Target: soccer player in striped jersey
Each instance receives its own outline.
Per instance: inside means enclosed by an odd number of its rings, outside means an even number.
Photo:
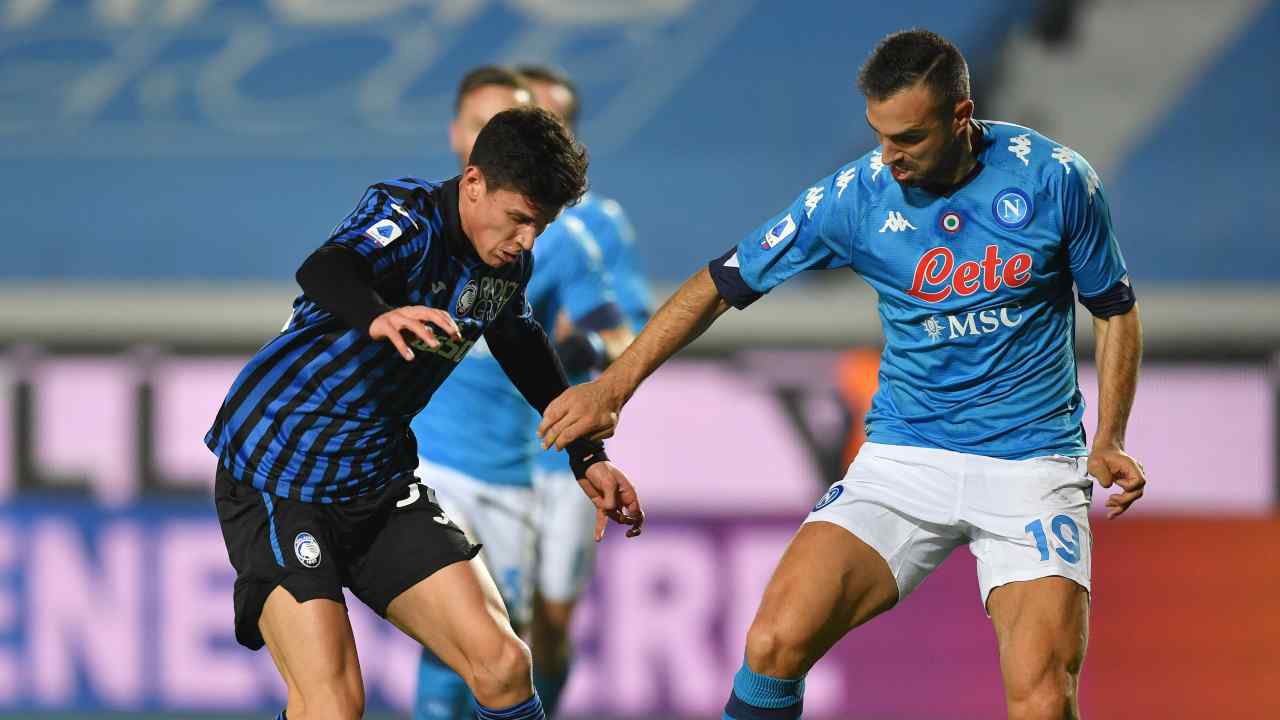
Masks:
[[[294,720],[361,717],[364,691],[342,587],[461,672],[478,702],[476,717],[515,720],[545,717],[532,683],[528,650],[512,629],[494,584],[471,543],[416,478],[417,442],[408,425],[469,349],[482,338],[530,405],[539,410],[568,385],[563,369],[525,299],[535,237],[585,189],[586,153],[559,121],[535,107],[499,112],[478,134],[470,160],[459,177],[439,184],[409,178],[377,184],[296,273],[302,292],[283,331],[258,351],[236,378],[205,441],[218,457],[215,502],[236,578],[234,594],[236,637],[255,651],[266,644],[288,689],[288,713]],[[588,441],[570,453],[576,477],[598,510],[598,533],[609,516],[638,532],[642,516],[634,489],[597,442]]]
[[[565,471],[563,453],[551,450],[539,454],[534,474],[534,489],[539,509],[534,518],[537,529],[537,567],[529,641],[533,655],[535,684],[549,715],[553,715],[570,674],[572,658],[569,630],[575,604],[589,581],[594,566],[595,544],[592,540],[595,509],[581,497],[570,474]],[[651,293],[636,256],[634,228],[619,203],[591,189],[578,204],[566,209],[565,216],[580,220],[598,245],[613,291],[631,329],[637,333],[647,322],[652,312]],[[581,100],[574,82],[563,73],[544,65],[522,65],[515,68],[527,80],[536,104],[554,113],[576,132]],[[590,341],[589,331],[562,315],[554,333],[561,346],[580,346]],[[587,375],[570,374],[571,383],[588,379]]]
[[[852,268],[876,290],[885,340],[877,391],[867,418],[867,439],[844,479],[831,485],[792,540],[771,579],[747,636],[745,656],[722,717],[732,720],[784,720],[801,717],[805,674],[843,635],[900,602],[957,547],[967,544],[976,558],[981,599],[995,630],[1010,719],[1079,718],[1078,687],[1088,633],[1092,540],[1088,516],[1094,480],[1120,489],[1106,500],[1112,518],[1141,498],[1146,480],[1141,466],[1124,451],[1125,431],[1136,388],[1142,341],[1138,310],[1101,181],[1081,155],[1028,128],[974,118],[967,65],[955,46],[928,30],[911,30],[886,36],[860,71],[859,83],[866,97],[866,118],[881,146],[803,191],[791,204],[687,281],[660,310],[628,350],[594,382],[573,387],[548,407],[540,431],[545,443],[606,436],[638,383],[731,307],[744,308],[780,283],[808,269]],[[1077,385],[1074,326],[1076,299],[1093,315],[1099,380],[1098,425],[1089,448],[1082,423],[1084,399]]]
[[[536,440],[537,414],[530,409],[483,341],[463,359],[431,403],[411,424],[416,435],[436,439],[420,448],[419,478],[436,491],[439,503],[483,550],[480,556],[494,578],[515,630],[521,634],[529,628],[539,509],[533,490],[534,461],[540,453]],[[545,230],[533,252],[536,270],[525,291],[535,319],[549,329],[561,314],[618,354],[632,338],[614,301],[597,246],[581,221],[565,213]],[[476,135],[468,129],[480,126],[497,112],[531,102],[531,93],[524,79],[509,68],[485,65],[467,73],[458,86],[449,144],[465,167]],[[418,669],[418,687],[413,712],[415,720],[459,720],[470,715],[471,701],[463,680],[430,651],[424,651]],[[557,348],[571,378],[581,372],[583,363],[594,364],[601,359],[593,345],[567,346],[562,341]],[[595,510],[587,499],[580,498],[590,511],[589,526],[594,530]],[[544,706],[550,716],[552,708],[544,697]]]

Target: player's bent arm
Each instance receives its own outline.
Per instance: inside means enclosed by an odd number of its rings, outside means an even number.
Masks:
[[[1142,331],[1138,306],[1136,302],[1127,312],[1103,318],[1093,318],[1097,346],[1095,352],[1099,386],[1098,409],[1098,423],[1093,444],[1123,449],[1128,420],[1136,392],[1136,386],[1142,351]]]
[[[1146,483],[1145,473],[1141,465],[1124,450],[1126,429],[1135,394],[1142,349],[1142,331],[1138,307],[1135,302],[1126,312],[1095,318],[1094,323],[1097,345],[1096,354],[1098,369],[1098,424],[1088,461],[1089,472],[1104,487],[1118,485],[1121,491],[1113,494],[1106,501],[1109,519],[1126,511],[1131,504],[1143,496]]]
[[[425,324],[432,323],[452,337],[460,338],[460,331],[446,312],[434,308],[418,307],[391,308],[373,288],[373,271],[368,261],[356,252],[341,246],[327,245],[313,252],[296,272],[296,279],[305,294],[351,328],[365,332],[373,339],[390,341],[406,361],[412,361],[415,357],[401,333],[408,333],[432,348],[438,347],[440,342]]]
[[[368,329],[376,318],[392,309],[373,288],[373,270],[368,260],[352,250],[340,246],[328,245],[318,249],[307,258],[296,273],[296,279],[303,292],[320,306],[354,329]]]

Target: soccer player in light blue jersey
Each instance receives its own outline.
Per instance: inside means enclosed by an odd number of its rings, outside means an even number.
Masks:
[[[582,496],[571,473],[566,472],[564,453],[550,449],[538,457],[534,477],[534,489],[538,504],[536,568],[532,621],[528,635],[533,656],[535,684],[549,716],[554,716],[573,664],[569,632],[574,609],[592,574],[595,556],[594,530],[596,509]],[[581,221],[598,245],[613,291],[631,329],[637,332],[646,324],[652,312],[652,296],[636,255],[634,229],[618,201],[591,191],[562,215]],[[576,132],[580,101],[576,85],[563,73],[544,65],[520,65],[515,68],[527,81],[535,103],[554,114]],[[592,339],[562,314],[555,331],[562,348],[582,347]],[[581,382],[589,377],[571,375],[571,382]],[[566,363],[581,366],[587,363]]]
[[[529,628],[540,510],[533,488],[536,457],[541,454],[534,434],[538,418],[482,341],[477,343],[436,393],[436,402],[412,421],[413,432],[421,439],[418,476],[433,489],[442,508],[483,548],[481,557],[493,575],[517,633]],[[563,215],[545,229],[534,250],[534,272],[525,293],[535,318],[547,327],[566,326],[573,330],[558,337],[557,351],[572,377],[602,362],[607,353],[619,354],[632,337],[610,290],[600,250],[580,218]],[[450,128],[451,146],[464,167],[475,139],[474,128],[483,127],[493,114],[533,101],[524,78],[508,68],[485,66],[469,72],[459,86],[456,117]],[[470,694],[462,678],[429,651],[423,651],[414,714],[417,719],[448,720],[473,717]],[[596,508],[585,498],[573,508],[586,507],[587,545],[593,544],[597,522]],[[576,481],[569,485],[580,494]]]
[[[869,438],[844,477],[821,497],[780,560],[748,633],[745,658],[722,717],[737,720],[800,718],[805,674],[839,638],[905,598],[957,546],[966,543],[976,557],[981,597],[996,632],[1009,718],[1078,718],[1078,681],[1086,649],[1092,544],[1088,515],[1093,481],[1120,489],[1107,500],[1108,518],[1121,514],[1144,493],[1143,468],[1123,450],[1142,348],[1138,311],[1099,177],[1078,153],[1028,128],[974,119],[966,63],[954,45],[928,31],[912,30],[885,37],[859,73],[868,121],[881,146],[803,191],[795,201],[689,280],[665,303],[631,347],[597,381],[570,388],[548,408],[539,431],[545,443],[561,446],[579,437],[606,437],[640,382],[732,306],[741,309],[796,273],[815,268],[851,268],[876,290],[885,340],[877,393],[867,418]],[[1077,298],[1093,316],[1099,377],[1098,422],[1090,450],[1085,441],[1073,332]]]

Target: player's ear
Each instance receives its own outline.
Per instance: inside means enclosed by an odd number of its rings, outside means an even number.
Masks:
[[[953,117],[953,128],[957,133],[962,132],[966,128],[973,116],[974,110],[974,104],[971,98],[966,98],[956,104]]]
[[[473,202],[477,201],[486,191],[486,182],[482,171],[477,167],[469,164],[464,170],[461,183],[463,190],[466,194],[468,199]]]

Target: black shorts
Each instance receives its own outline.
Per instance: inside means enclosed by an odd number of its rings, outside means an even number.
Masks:
[[[428,489],[419,483],[396,483],[379,492],[341,504],[307,503],[271,495],[238,480],[219,466],[215,486],[215,504],[230,559],[237,574],[234,590],[236,640],[255,651],[265,645],[258,624],[266,599],[276,586],[283,586],[299,603],[323,597],[344,604],[343,586],[384,618],[390,602],[411,586],[451,563],[474,558],[481,547],[470,542],[459,528],[448,520]]]

